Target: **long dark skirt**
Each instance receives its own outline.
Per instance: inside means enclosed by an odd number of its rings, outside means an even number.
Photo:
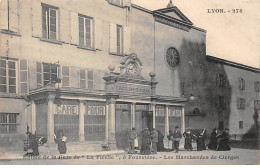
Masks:
[[[228,143],[227,141],[220,141],[217,149],[219,151],[227,151],[231,150],[231,148]]]
[[[58,144],[58,149],[60,154],[66,154],[67,148],[66,147],[66,143],[62,141],[59,141]]]
[[[185,138],[185,145],[184,146],[185,150],[192,150],[192,142],[191,138]]]
[[[147,155],[151,154],[150,147],[150,143],[142,143],[142,147],[141,154],[146,155]]]
[[[217,138],[215,137],[213,138],[212,139],[211,137],[210,142],[208,146],[208,149],[213,150],[217,150],[217,144],[218,146],[217,142]]]
[[[197,151],[207,150],[206,149],[205,143],[203,138],[198,138],[197,141]]]

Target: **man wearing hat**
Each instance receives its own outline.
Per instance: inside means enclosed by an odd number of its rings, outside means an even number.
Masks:
[[[174,152],[177,153],[178,153],[179,149],[179,142],[182,136],[180,130],[179,132],[179,128],[177,125],[175,128],[175,132],[174,130],[172,138],[173,144],[173,145],[176,151]]]
[[[137,137],[136,130],[137,129],[133,128],[132,129],[129,133],[128,141],[129,143],[129,152],[127,153],[132,154],[136,153],[135,152],[134,143],[134,141],[136,138]]]
[[[156,129],[154,127],[151,134],[151,138],[152,146],[153,154],[157,154],[157,150],[158,138],[158,133]]]

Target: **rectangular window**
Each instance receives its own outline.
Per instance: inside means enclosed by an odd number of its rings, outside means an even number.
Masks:
[[[117,54],[123,54],[123,27],[121,25],[117,25],[117,33],[116,31],[117,35]]]
[[[223,74],[217,74],[216,77],[216,85],[221,87],[225,87],[226,85],[226,76]]]
[[[42,82],[43,84],[42,79],[42,64],[40,62],[36,62],[36,69],[37,83],[37,88],[42,87]]]
[[[56,64],[42,63],[43,71],[43,82],[44,86],[50,83],[56,83],[58,80],[57,81],[58,77],[58,65]]]
[[[93,48],[93,18],[86,16],[78,14],[80,15],[78,16],[79,22],[79,45],[82,46],[89,48]]]
[[[243,129],[243,121],[239,121],[239,128],[242,129]]]
[[[28,68],[27,64],[27,60],[20,60],[20,77],[21,93],[23,94],[28,93],[28,72],[27,68]]]
[[[254,91],[256,92],[260,92],[260,82],[258,81],[257,80],[254,84]]]
[[[84,70],[80,70],[80,88],[81,88],[85,89],[86,87],[86,71]]]
[[[254,109],[256,110],[260,110],[260,100],[254,100]]]
[[[243,78],[239,78],[239,89],[241,90],[245,90],[245,80]]]
[[[10,60],[0,59],[0,92],[7,93],[17,93],[17,65],[16,61],[12,60]]]
[[[93,90],[94,88],[94,72],[92,71],[88,71],[88,88],[89,90]]]
[[[221,96],[217,95],[215,99],[215,106],[218,108],[225,109],[226,107],[226,103],[227,105],[226,101],[226,97],[225,96]]]
[[[17,131],[18,124],[17,122],[17,118],[18,114],[17,114],[1,113],[0,116],[0,133],[16,133]]]
[[[238,98],[237,101],[237,108],[240,109],[245,109],[245,99],[243,98]]]
[[[57,27],[58,23],[57,24],[58,13],[58,9],[59,8],[48,5],[42,4],[42,37],[47,39],[56,40],[57,40],[57,33],[58,35],[57,29],[58,31]]]
[[[70,70],[69,66],[62,66],[62,86],[65,87],[69,87],[70,85]]]

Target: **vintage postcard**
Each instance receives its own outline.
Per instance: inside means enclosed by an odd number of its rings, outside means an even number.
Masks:
[[[127,0],[0,0],[0,165],[26,165],[30,164],[57,165],[179,165],[227,165],[259,165],[260,62],[260,0],[254,0]]]

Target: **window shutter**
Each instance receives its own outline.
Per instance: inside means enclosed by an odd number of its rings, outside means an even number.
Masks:
[[[94,47],[98,49],[102,49],[102,36],[103,36],[102,32],[103,24],[102,20],[96,18],[95,21],[95,31],[94,29],[95,34],[94,37],[95,41],[95,45]]]
[[[237,98],[237,108],[240,109],[240,100],[241,99]]]
[[[18,10],[18,1],[16,0],[10,0],[9,3],[9,26],[10,30],[14,32],[18,32],[18,19],[19,15]]]
[[[60,10],[56,10],[56,40],[59,41],[60,41]]]
[[[72,12],[71,13],[71,21],[70,19],[71,23],[71,37],[72,35],[71,39],[71,43],[77,45],[79,44],[79,24],[78,13]]]
[[[73,66],[71,68],[70,78],[71,78],[70,82],[71,80],[71,87],[77,88],[81,87],[79,86],[80,80],[79,71],[81,70],[77,67]]]
[[[218,74],[216,74],[216,86],[219,86],[220,84],[220,75]]]
[[[31,0],[32,4],[32,35],[36,37],[41,37],[42,33],[42,7],[40,2],[38,1],[33,0],[32,2]]]
[[[8,5],[7,0],[1,0],[0,3],[1,1],[0,8],[0,25],[1,23],[0,27],[1,25],[0,29],[7,30],[8,30]]]
[[[87,84],[88,90],[93,90],[95,88],[94,84],[95,76],[94,75],[94,71],[90,70],[88,70],[87,73],[87,80],[88,80]]]
[[[123,44],[124,42],[124,53],[128,55],[129,54],[131,53],[131,28],[129,27],[124,27],[123,31],[124,33]]]
[[[42,79],[43,81],[42,72],[42,64],[40,62],[36,62],[36,76],[37,80],[36,78],[37,88],[40,87],[42,87],[42,82],[43,84]]]
[[[94,82],[95,90],[104,90],[105,84],[104,79],[103,81],[104,73],[101,71],[95,71],[94,76]]]
[[[21,90],[20,88],[22,94],[24,94],[28,93],[28,70],[27,61],[25,58],[24,60],[20,60],[20,86]]]
[[[117,53],[117,29],[116,24],[110,23],[110,37],[109,35],[110,41],[110,52],[113,53]]]

